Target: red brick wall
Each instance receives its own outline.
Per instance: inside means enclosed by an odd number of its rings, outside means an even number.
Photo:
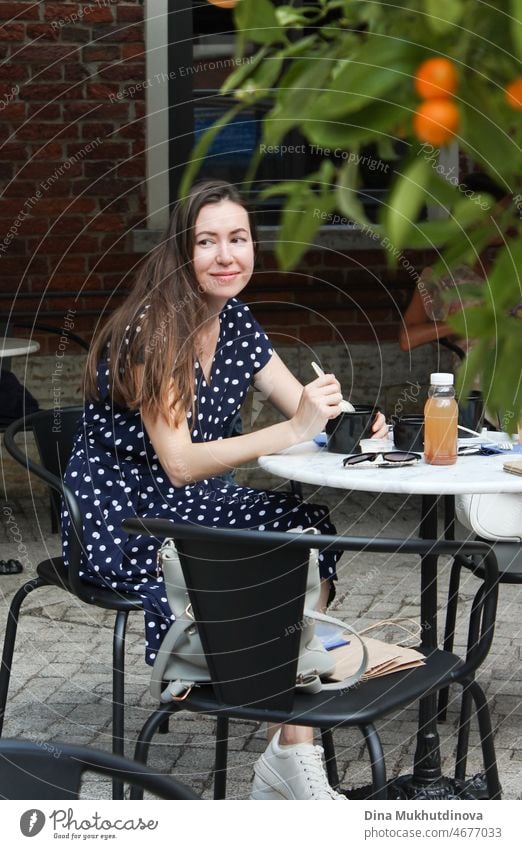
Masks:
[[[315,248],[307,253],[299,268],[287,275],[278,271],[274,257],[270,254],[262,254],[259,261],[260,268],[254,276],[249,289],[249,300],[260,303],[255,312],[260,323],[279,337],[279,343],[295,344],[296,339],[311,344],[322,342],[380,342],[397,340],[400,326],[400,316],[408,304],[414,284],[412,272],[400,267],[393,273],[388,269],[384,252],[376,250],[349,250],[343,257],[343,252]],[[429,262],[429,255],[404,252],[404,261],[420,269]]]
[[[0,175],[4,188],[0,201],[0,269],[2,314],[12,305],[17,315],[58,322],[70,308],[76,310],[76,331],[87,334],[128,269],[140,258],[129,254],[129,229],[142,223],[145,212],[143,90],[113,103],[110,96],[144,78],[143,9],[139,2],[111,2],[37,3],[31,2],[0,2]]]
[[[4,317],[11,308],[18,317],[60,322],[68,311],[75,310],[75,330],[88,337],[103,310],[112,308],[130,282],[128,273],[142,257],[132,253],[130,230],[145,226],[144,87],[134,85],[145,78],[142,8],[140,2],[95,2],[39,3],[28,2],[0,2],[0,178],[4,187],[0,200],[0,307]],[[258,318],[284,342],[293,343],[297,338],[310,343],[340,339],[364,341],[397,339],[399,310],[405,306],[414,281],[404,269],[395,275],[386,270],[384,256],[377,251],[355,252],[352,259],[316,249],[310,252],[298,271],[283,276],[269,253],[261,256],[260,269],[250,287],[250,299],[260,301]]]

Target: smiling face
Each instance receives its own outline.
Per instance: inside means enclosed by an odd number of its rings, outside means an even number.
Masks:
[[[210,308],[220,310],[227,300],[238,295],[247,284],[252,274],[254,265],[254,249],[247,210],[230,200],[224,200],[217,203],[207,204],[201,208],[196,220],[194,238],[193,267],[202,294]]]

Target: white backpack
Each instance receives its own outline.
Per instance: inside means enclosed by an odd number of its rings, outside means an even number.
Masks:
[[[342,621],[318,612],[314,608],[319,598],[320,584],[317,550],[312,549],[310,555],[303,621],[300,625],[300,651],[297,671],[296,688],[302,692],[315,693],[325,690],[341,690],[359,683],[367,669],[368,657],[366,645],[360,636]],[[158,554],[158,562],[163,573],[168,601],[175,618],[157,653],[152,672],[150,687],[151,694],[156,700],[164,702],[184,698],[193,686],[199,683],[210,683],[211,678],[199,634],[197,623],[192,616],[190,601],[174,540],[166,538]],[[339,682],[323,682],[322,678],[333,674],[335,662],[315,633],[315,623],[321,623],[323,628],[334,627],[355,637],[362,647],[361,662],[355,673]],[[311,528],[304,531],[318,533],[317,529]]]
[[[509,542],[522,542],[522,493],[502,493],[498,494],[473,494],[459,495],[455,497],[455,510],[456,516],[460,523],[480,537],[489,540]]]

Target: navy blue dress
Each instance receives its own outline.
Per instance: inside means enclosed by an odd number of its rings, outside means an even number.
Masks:
[[[111,402],[107,361],[102,361],[97,372],[101,401],[86,404],[82,420],[64,477],[65,483],[76,493],[82,513],[85,545],[82,568],[82,578],[93,583],[136,594],[142,599],[145,613],[146,661],[152,665],[159,646],[173,619],[168,603],[162,579],[156,575],[156,555],[160,541],[145,535],[129,536],[121,528],[122,520],[129,517],[159,517],[216,527],[286,530],[314,526],[324,533],[336,533],[325,507],[303,502],[295,495],[280,492],[262,491],[236,485],[215,477],[177,487],[173,486],[160,464],[143,425],[139,412],[120,407]],[[208,385],[199,363],[195,361],[195,421],[187,414],[193,443],[222,439],[240,408],[255,374],[266,365],[273,353],[269,340],[245,304],[234,298],[227,302],[219,316],[220,332]],[[338,552],[327,552],[319,557],[321,576],[334,579]],[[63,555],[67,563],[69,520],[67,511],[62,512]]]

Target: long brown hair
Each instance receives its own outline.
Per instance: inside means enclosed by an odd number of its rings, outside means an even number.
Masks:
[[[168,421],[172,414],[177,425],[185,413],[194,407],[194,371],[196,332],[208,316],[208,310],[193,269],[195,223],[201,208],[208,204],[229,200],[243,207],[249,214],[252,236],[255,241],[254,225],[247,205],[235,187],[225,181],[213,180],[196,184],[188,195],[177,203],[164,238],[150,253],[138,271],[132,291],[95,338],[87,360],[85,387],[86,397],[91,400],[100,400],[97,382],[97,370],[100,360],[108,358],[109,382],[112,400],[119,406],[140,410],[152,416],[162,415]]]

